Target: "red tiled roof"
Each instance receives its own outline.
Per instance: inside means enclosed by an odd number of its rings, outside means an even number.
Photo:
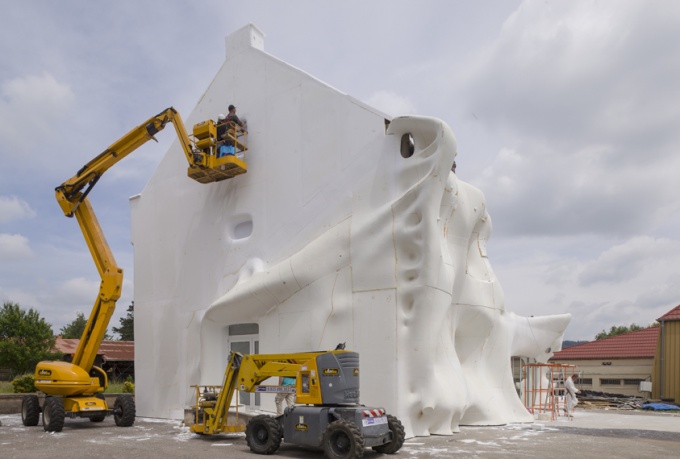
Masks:
[[[680,305],[677,306],[659,318],[658,317],[658,321],[665,321],[680,320]]]
[[[650,358],[654,357],[660,328],[657,326],[639,330],[599,340],[572,346],[555,353],[550,360],[552,362],[565,360],[588,359],[625,358]]]
[[[103,361],[134,361],[134,341],[102,341],[97,354],[102,355]],[[54,347],[65,354],[73,355],[75,352],[79,343],[79,339],[64,339],[58,336]]]

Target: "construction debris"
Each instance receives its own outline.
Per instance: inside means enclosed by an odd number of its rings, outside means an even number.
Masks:
[[[629,410],[642,409],[640,408],[651,401],[644,398],[633,396],[606,393],[586,390],[582,390],[580,394],[578,394],[579,406],[589,409],[606,409]]]

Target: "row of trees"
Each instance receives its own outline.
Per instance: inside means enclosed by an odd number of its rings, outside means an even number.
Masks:
[[[649,326],[640,326],[634,323],[629,326],[622,325],[620,326],[612,326],[608,332],[603,330],[595,336],[595,340],[598,340],[626,333],[648,328],[658,324],[659,323],[655,323]]]
[[[134,303],[133,301],[127,310],[127,316],[123,318],[120,318],[121,327],[113,327],[113,332],[119,335],[121,341],[134,341]],[[59,335],[63,338],[68,339],[79,339],[81,338],[87,324],[87,319],[82,312],[78,312],[75,320],[60,329]],[[115,340],[108,332],[108,328],[103,340]]]
[[[38,362],[46,360],[58,360],[63,357],[62,353],[53,351],[56,339],[51,326],[38,312],[32,308],[25,310],[18,304],[10,302],[4,302],[0,314],[0,368],[9,369],[15,375],[32,372]],[[119,335],[121,340],[134,340],[134,302],[128,308],[126,317],[120,319],[121,327],[113,327],[113,331]],[[60,335],[64,338],[80,338],[85,328],[87,320],[82,313],[78,313],[74,321],[61,328]],[[105,339],[110,340],[108,333]]]

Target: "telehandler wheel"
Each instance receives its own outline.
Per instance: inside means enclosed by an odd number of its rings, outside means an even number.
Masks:
[[[40,417],[40,411],[39,400],[36,395],[28,395],[23,397],[22,402],[22,421],[24,426],[35,426],[38,424]]]
[[[44,431],[51,432],[61,432],[64,426],[65,414],[63,400],[59,397],[46,397],[43,410],[43,425]]]
[[[134,424],[136,413],[135,403],[133,397],[129,395],[121,395],[116,398],[114,405],[114,410],[113,412],[116,425],[120,427],[129,427]]]
[[[379,453],[386,454],[395,454],[402,446],[405,439],[405,431],[401,423],[398,418],[392,415],[387,415],[388,427],[392,434],[392,441],[386,444],[372,447],[373,450]]]
[[[92,422],[96,422],[96,423],[105,421],[106,415],[97,415],[95,416],[90,416],[89,419]]]
[[[338,419],[328,425],[323,437],[323,446],[324,452],[327,458],[335,458],[339,459],[354,458],[359,458],[363,455],[364,449],[364,440],[359,430],[354,423],[342,419]]]
[[[249,421],[246,428],[246,440],[251,451],[260,454],[270,455],[276,452],[279,448],[281,443],[282,437],[281,427],[278,421],[272,417],[267,415],[258,415]]]

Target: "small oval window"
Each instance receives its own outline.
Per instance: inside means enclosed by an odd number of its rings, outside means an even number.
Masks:
[[[241,222],[235,226],[233,231],[234,239],[241,239],[249,237],[252,233],[253,229],[253,224],[252,220],[246,220],[248,221]]]
[[[402,158],[408,158],[412,156],[414,152],[414,141],[413,137],[411,133],[405,133],[401,139],[401,147],[400,149]]]

